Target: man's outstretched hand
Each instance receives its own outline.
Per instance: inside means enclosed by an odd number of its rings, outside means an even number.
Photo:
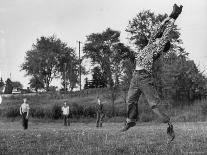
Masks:
[[[182,11],[183,6],[182,5],[178,6],[177,4],[174,4],[172,13],[171,13],[169,17],[170,17],[176,20],[179,15]]]

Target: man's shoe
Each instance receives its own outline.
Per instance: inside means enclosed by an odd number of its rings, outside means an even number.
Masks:
[[[175,136],[174,130],[173,129],[173,125],[170,123],[168,123],[167,133],[169,137],[169,141],[167,142],[170,142],[174,140]]]
[[[135,126],[137,124],[134,122],[127,122],[129,123],[125,123],[125,125],[123,129],[121,129],[121,132],[125,132],[126,131],[130,128]]]

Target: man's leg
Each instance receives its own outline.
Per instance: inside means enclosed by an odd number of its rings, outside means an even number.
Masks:
[[[138,75],[139,77],[138,71],[136,71],[133,73],[133,77],[131,81],[130,86],[128,93],[127,106],[127,117],[125,127],[120,131],[126,131],[131,127],[135,126],[137,120],[138,114],[138,101],[141,94],[141,92],[138,85],[139,80],[138,79]]]
[[[171,141],[175,138],[174,129],[173,131],[173,126],[170,121],[170,117],[163,112],[160,108],[160,105],[161,101],[157,92],[153,85],[152,86],[151,81],[149,78],[149,81],[145,83],[142,87],[142,91],[144,94],[148,102],[148,103],[152,109],[153,112],[158,115],[159,119],[164,123],[168,123],[169,126],[168,129],[170,128],[170,132],[167,131],[167,132],[171,139]]]

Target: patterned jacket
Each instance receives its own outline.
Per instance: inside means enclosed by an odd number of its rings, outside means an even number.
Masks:
[[[159,25],[152,35],[152,36],[149,41],[147,45],[141,50],[137,53],[136,66],[139,67],[146,69],[151,75],[152,72],[153,58],[162,53],[166,44],[169,40],[170,39],[169,36],[171,35],[169,35],[173,27],[174,23],[174,22],[169,21],[163,24]],[[161,38],[157,38],[157,36],[159,33],[163,33]]]

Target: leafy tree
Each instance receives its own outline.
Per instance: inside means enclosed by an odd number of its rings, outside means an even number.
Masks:
[[[87,36],[87,40],[84,46],[84,50],[85,56],[86,58],[90,58],[92,60],[92,64],[99,64],[102,71],[104,76],[105,76],[104,79],[107,79],[107,84],[110,88],[114,86],[115,83],[118,83],[119,76],[120,70],[121,69],[120,64],[123,59],[122,56],[123,56],[127,55],[130,51],[126,46],[125,48],[124,44],[120,43],[119,36],[120,38],[120,32],[107,28],[104,32],[100,33],[92,33],[91,35]]]
[[[4,83],[3,79],[1,77],[0,84],[0,93],[3,93]]]
[[[7,94],[12,94],[13,86],[12,85],[12,81],[8,78],[5,83],[6,83],[6,85],[4,93]]]
[[[67,47],[66,50],[61,53],[58,57],[58,62],[57,68],[61,76],[62,81],[62,85],[64,89],[68,90],[67,88],[68,84],[71,91],[75,88],[75,87],[78,82],[79,84],[79,78],[78,80],[79,74],[79,61],[83,61],[81,60],[79,60],[76,55],[75,50],[72,48]],[[81,72],[82,74],[86,74],[86,71],[84,66],[81,66]],[[66,89],[65,87],[66,85]]]
[[[36,44],[33,44],[32,49],[32,50],[27,51],[26,55],[26,59],[24,63],[22,64],[21,68],[26,71],[26,75],[30,75],[34,77],[34,76],[38,77],[43,80],[43,81],[47,91],[53,78],[55,78],[57,75],[57,71],[56,66],[58,62],[57,57],[57,55],[61,53],[66,47],[66,44],[61,42],[61,40],[56,38],[55,36],[50,36],[52,37],[41,37],[39,40],[38,38]]]
[[[22,89],[23,87],[23,85],[18,81],[12,81],[12,84],[13,88]]]
[[[25,61],[21,66],[21,70],[25,70],[26,72],[26,76],[32,76],[34,84],[35,83],[39,80],[44,83],[39,85],[41,88],[44,84],[44,87],[48,92],[51,81],[55,78],[58,78],[60,75],[62,80],[63,78],[63,64],[66,63],[68,64],[66,73],[71,75],[66,77],[71,80],[69,81],[73,81],[73,87],[77,82],[76,78],[77,74],[78,73],[74,70],[75,66],[77,69],[77,58],[75,57],[75,53],[73,49],[68,47],[66,43],[62,42],[60,39],[53,35],[53,36],[48,37],[44,37],[44,36],[37,39],[36,43],[32,45],[32,49],[26,52],[26,56]]]
[[[96,88],[102,87],[106,87],[107,85],[107,83],[105,77],[101,71],[101,68],[98,66],[97,66],[93,68],[92,72],[92,76],[93,86]]]
[[[39,89],[44,89],[44,83],[41,79],[36,76],[34,78],[33,76],[30,80],[29,85],[30,83],[30,88],[36,89],[35,90],[37,93]]]

